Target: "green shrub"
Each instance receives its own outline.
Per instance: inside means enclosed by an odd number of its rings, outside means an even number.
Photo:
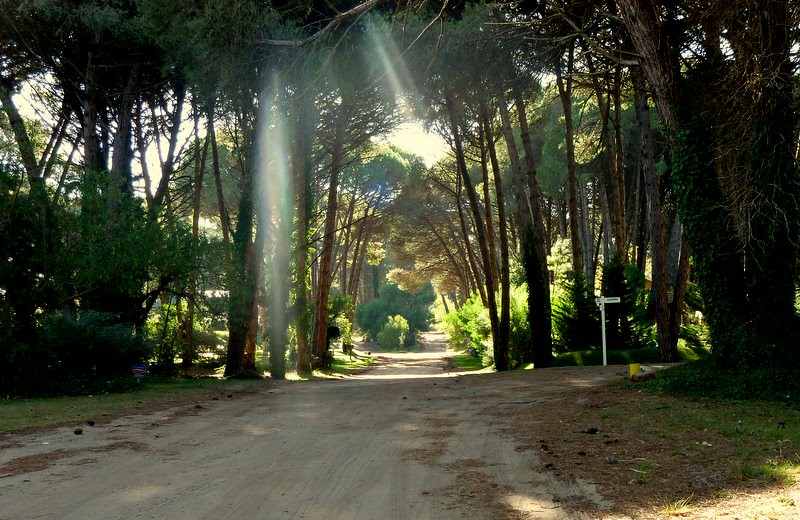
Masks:
[[[445,318],[444,329],[449,334],[451,347],[460,350],[470,348],[481,354],[487,351],[487,344],[491,336],[491,329],[488,310],[484,307],[478,294],[473,294],[461,307],[448,313]]]
[[[595,302],[595,297],[583,273],[571,271],[567,273],[561,295],[556,297],[552,303],[552,313],[554,340],[554,349],[557,353],[579,350],[595,349],[601,347],[601,330],[599,320],[599,310]]]
[[[796,378],[797,364],[741,372],[720,370],[711,357],[658,372],[655,379],[641,384],[640,385],[678,396],[703,397],[726,400],[758,400],[783,402],[795,409],[800,408],[800,378]]]
[[[399,315],[406,319],[412,339],[416,337],[416,332],[428,330],[432,316],[430,308],[436,298],[436,294],[430,282],[424,284],[417,294],[402,290],[394,283],[390,282],[383,285],[379,290],[378,297],[358,307],[355,315],[356,323],[367,335],[371,339],[376,339],[378,334],[389,320],[390,315]]]
[[[79,317],[75,319],[58,314],[51,315],[45,321],[40,331],[40,342],[47,348],[52,350],[62,371],[67,370],[73,374],[109,376],[125,374],[129,373],[132,364],[146,359],[149,354],[149,350],[140,335],[136,335],[130,325],[119,322],[116,315],[88,310],[82,311]]]
[[[451,348],[461,350],[470,348],[483,359],[484,367],[493,364],[493,353],[491,347],[491,327],[488,309],[483,305],[479,295],[474,294],[459,308],[445,315],[444,328],[449,335]],[[527,313],[527,288],[523,285],[511,286],[509,311],[510,315],[509,348],[509,357],[511,369],[521,365],[525,349],[530,347],[531,336]],[[498,294],[498,303],[500,298]]]
[[[528,304],[527,300],[528,296],[527,288],[523,285],[511,287],[510,296],[510,325],[509,348],[509,358],[511,368],[516,368],[522,364],[526,351],[530,352],[531,346],[531,332],[528,320]]]
[[[6,395],[29,396],[94,393],[127,389],[133,382],[131,367],[133,363],[146,359],[150,352],[147,344],[141,336],[136,334],[130,325],[120,323],[117,315],[87,310],[75,318],[56,313],[44,317],[35,337],[27,343],[4,341],[0,353],[3,369],[0,378],[0,392]]]
[[[403,317],[399,315],[394,315],[389,318],[387,323],[382,328],[376,337],[377,343],[387,350],[399,350],[406,345],[406,338],[409,333],[409,325],[407,320]]]
[[[601,288],[601,293],[605,296],[613,296],[620,297],[620,303],[607,305],[605,310],[607,349],[612,350],[625,350],[655,345],[653,322],[647,318],[647,313],[644,274],[631,264],[624,264],[615,256],[603,266]]]
[[[329,324],[338,328],[341,340],[343,344],[352,344],[353,340],[351,335],[353,334],[351,317],[353,316],[354,312],[353,298],[349,295],[344,295],[337,293],[332,293],[329,298],[328,306]]]

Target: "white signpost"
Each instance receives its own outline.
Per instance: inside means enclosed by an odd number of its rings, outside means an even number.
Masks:
[[[606,331],[605,308],[605,304],[610,303],[620,303],[620,297],[605,297],[601,296],[595,299],[596,303],[599,305],[601,314],[602,343],[603,355],[603,366],[607,366],[606,341]]]

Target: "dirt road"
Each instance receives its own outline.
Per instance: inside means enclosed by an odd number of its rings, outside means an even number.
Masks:
[[[430,335],[422,353],[385,355],[375,369],[343,381],[267,382],[255,392],[244,392],[189,406],[83,428],[83,435],[75,435],[71,427],[7,439],[0,445],[0,520],[45,519],[319,519],[561,519],[582,517],[565,504],[582,502],[583,515],[598,517],[609,504],[586,481],[561,479],[546,468],[537,449],[516,443],[502,417],[514,414],[515,407],[543,399],[559,400],[562,389],[593,388],[619,373],[619,367],[597,368],[577,373],[574,369],[467,375],[446,370],[443,336]]]

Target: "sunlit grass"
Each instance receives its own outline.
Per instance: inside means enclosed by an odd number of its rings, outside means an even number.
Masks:
[[[170,405],[195,398],[200,399],[213,391],[226,392],[233,388],[253,383],[238,381],[228,381],[217,379],[172,379],[152,378],[141,384],[141,388],[132,392],[84,396],[71,396],[43,398],[0,400],[0,433],[6,433],[83,422],[89,420],[102,421],[104,417],[112,417]]]
[[[310,376],[302,376],[295,371],[289,371],[286,375],[286,380],[297,381],[304,381],[316,379],[339,379],[346,375],[352,374],[369,366],[375,363],[375,358],[365,354],[354,353],[353,357],[335,350],[333,360],[330,369],[320,370],[314,370]]]
[[[666,516],[684,516],[694,512],[694,507],[691,502],[693,495],[690,496],[676,501],[672,501],[664,499],[660,499],[662,513]]]
[[[800,467],[797,459],[793,460],[779,459],[769,459],[762,464],[748,465],[742,465],[737,468],[736,476],[743,480],[750,480],[755,479],[783,485],[791,485],[795,483],[800,472]]]
[[[452,367],[465,371],[475,371],[483,369],[482,361],[480,357],[476,357],[466,354],[454,355],[452,361]]]

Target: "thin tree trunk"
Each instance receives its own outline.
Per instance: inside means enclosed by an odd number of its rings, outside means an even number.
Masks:
[[[337,115],[335,135],[331,157],[331,169],[326,214],[322,244],[322,252],[319,263],[319,270],[315,304],[313,336],[313,352],[318,359],[323,360],[327,357],[328,299],[332,281],[333,248],[335,240],[339,177],[344,161],[344,144],[348,115],[347,102],[343,102]]]
[[[181,82],[175,86],[175,107],[170,117],[170,133],[167,154],[161,165],[161,178],[153,198],[154,210],[159,208],[168,189],[175,167],[177,144],[181,123],[184,102],[186,91],[186,87],[185,83]],[[156,132],[156,137],[158,140],[158,132]]]
[[[678,360],[677,342],[673,340],[670,324],[670,309],[668,299],[669,282],[667,276],[667,262],[666,235],[664,227],[664,219],[660,196],[659,180],[656,174],[649,120],[649,111],[642,78],[636,73],[634,79],[636,114],[640,130],[644,168],[645,185],[650,207],[650,231],[652,247],[652,288],[651,297],[654,301],[657,335],[657,340],[663,362],[674,362]]]
[[[207,135],[203,145],[202,153],[199,153],[200,141],[198,134],[198,120],[197,107],[195,107],[195,167],[193,183],[192,233],[195,249],[199,244],[199,226],[202,185],[206,162],[209,140]],[[187,316],[183,330],[185,334],[184,343],[185,348],[182,354],[182,366],[184,370],[190,367],[196,355],[194,341],[193,319],[196,305],[197,279],[197,269],[195,268],[189,273],[189,286],[187,292]]]
[[[481,257],[483,261],[484,279],[489,307],[490,322],[492,331],[495,369],[499,371],[508,371],[508,343],[500,343],[499,330],[499,324],[494,283],[490,269],[489,251],[486,230],[481,213],[475,189],[470,178],[464,157],[460,132],[458,126],[452,94],[447,94],[446,102],[449,118],[450,130],[454,140],[457,165],[465,187],[475,223],[475,229]]]
[[[311,142],[313,137],[313,128],[312,111],[313,101],[308,90],[295,97],[294,111],[298,118],[293,147],[293,168],[297,201],[297,217],[295,278],[294,291],[295,295],[294,314],[297,348],[297,371],[301,374],[309,374],[312,368],[309,342],[311,329],[310,318],[307,308],[308,300],[308,251],[309,231],[312,215],[313,195],[311,186],[313,171]]]
[[[483,182],[484,212],[486,222],[489,251],[490,271],[496,287],[500,279],[497,263],[497,252],[495,244],[495,235],[490,194],[490,187],[486,145],[484,138],[484,131],[482,126],[479,135],[479,144],[481,151],[481,169]]]
[[[347,283],[348,277],[347,258],[350,248],[353,223],[353,218],[355,207],[355,196],[352,196],[349,203],[344,228],[344,238],[342,247],[340,251],[339,267],[340,289],[343,294],[347,294]]]
[[[556,79],[565,119],[565,139],[567,162],[568,184],[568,208],[573,270],[579,272],[584,270],[583,248],[581,242],[578,207],[578,184],[576,172],[576,163],[574,145],[574,126],[573,122],[571,93],[572,89],[572,71],[574,55],[573,43],[568,50],[566,78],[562,76],[560,60],[556,70]]]
[[[498,220],[501,255],[500,280],[501,295],[500,310],[501,310],[498,327],[498,337],[501,344],[508,344],[510,337],[510,260],[506,214],[505,209],[505,197],[502,178],[494,142],[493,131],[486,106],[482,102],[481,107],[481,114],[483,129],[493,174],[498,211]],[[483,182],[488,186],[488,175]],[[485,196],[488,201],[488,187]]]
[[[482,276],[472,249],[467,226],[467,220],[464,214],[461,196],[461,176],[457,180],[457,187],[456,204],[458,213],[462,238],[469,265],[472,273],[475,284],[484,306],[488,307],[488,300],[486,290],[482,280]]]

